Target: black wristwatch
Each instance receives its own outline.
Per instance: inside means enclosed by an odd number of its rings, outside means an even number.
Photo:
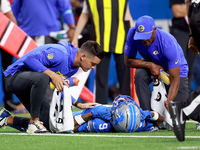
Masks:
[[[192,37],[193,37],[193,34],[191,33],[187,36]]]

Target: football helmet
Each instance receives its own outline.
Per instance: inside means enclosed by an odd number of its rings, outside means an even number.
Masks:
[[[140,119],[140,109],[139,107],[133,98],[129,96],[123,95],[118,95],[113,102],[113,106],[111,108],[111,112],[112,116],[111,123],[114,128],[117,132],[133,132],[137,130],[141,122]]]

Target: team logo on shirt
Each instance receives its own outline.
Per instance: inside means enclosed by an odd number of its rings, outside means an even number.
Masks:
[[[157,50],[153,52],[154,55],[158,55],[159,53]]]
[[[141,32],[143,32],[145,28],[143,27],[145,26],[142,25],[138,26],[138,30]]]
[[[56,73],[66,78],[68,78],[68,77],[63,75],[60,71],[57,71]]]
[[[177,64],[178,64],[179,60],[174,63]]]
[[[48,59],[53,59],[54,55],[52,54],[48,54],[47,58],[48,56]]]

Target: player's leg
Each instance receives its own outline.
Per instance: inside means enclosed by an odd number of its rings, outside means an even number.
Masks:
[[[124,60],[124,55],[122,54],[114,54],[114,56],[116,64],[116,68],[119,84],[120,94],[125,95],[130,95],[130,68],[125,65]]]
[[[146,69],[138,68],[136,71],[135,78],[136,92],[140,103],[140,107],[144,110],[151,110],[150,100],[151,98],[151,91],[149,85],[152,82],[151,75],[150,71]]]
[[[3,97],[4,102],[4,106],[7,110],[12,111],[17,109],[17,105],[19,105],[19,103],[15,103],[13,102],[13,98],[12,93],[8,92],[5,87],[5,82],[3,78],[2,78],[3,80],[3,85],[4,99]],[[1,53],[2,65],[3,70],[6,70],[7,67],[12,64],[13,58],[14,57],[2,49],[0,48]],[[3,73],[2,76],[3,77]]]
[[[198,88],[198,89],[190,93],[189,97],[187,99],[187,106],[183,108],[183,111],[184,113],[187,117],[187,119],[192,119],[196,121],[200,122],[200,88]]]
[[[33,126],[35,131],[32,132],[37,132],[37,133],[41,131],[42,133],[47,131],[46,129],[39,120],[40,112],[41,107],[45,92],[48,84],[49,78],[46,74],[42,73],[26,71],[17,73],[12,77],[10,76],[6,77],[7,90],[16,94],[16,95],[24,105],[30,113],[31,115],[30,123],[30,127]],[[40,129],[36,129],[37,125],[35,124],[39,124],[39,126],[37,126],[42,128]]]
[[[107,104],[108,98],[108,79],[109,69],[110,59],[111,53],[105,53],[105,57],[102,60],[96,67],[96,94],[95,98],[97,103],[103,104]]]
[[[47,99],[45,99],[42,101],[41,110],[40,108],[40,113],[39,120],[43,122],[44,127],[48,130],[50,130],[49,127],[49,114],[50,106]]]
[[[184,141],[185,139],[185,125],[186,117],[182,110],[182,108],[186,106],[187,104],[187,98],[189,94],[188,83],[188,82],[187,78],[180,78],[180,82],[179,89],[178,93],[176,97],[173,101],[169,103],[169,110],[172,120],[174,132],[176,136],[179,141]]]
[[[30,118],[14,116],[12,115],[11,114],[9,111],[4,108],[3,107],[0,111],[0,128],[4,126],[7,126],[8,125],[12,127],[21,131],[26,131],[28,127],[30,120]],[[40,117],[39,117],[40,119],[43,123],[47,130],[48,129],[49,131],[49,109],[50,107],[47,101],[48,100],[43,100],[43,101],[40,112]]]
[[[12,114],[7,110],[4,108],[3,107],[0,111],[0,128],[4,126],[7,126],[8,125],[22,131],[25,131],[27,128],[30,121],[30,118],[27,118],[10,115]]]

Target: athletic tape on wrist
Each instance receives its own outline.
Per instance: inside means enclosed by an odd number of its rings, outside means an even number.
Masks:
[[[75,115],[75,119],[78,124],[81,125],[85,122],[82,118],[81,115],[77,115],[76,117]]]
[[[74,105],[74,106],[78,107],[77,106],[80,102],[77,100]]]
[[[157,112],[154,111],[154,115],[153,120],[154,121],[158,120],[159,116]]]

